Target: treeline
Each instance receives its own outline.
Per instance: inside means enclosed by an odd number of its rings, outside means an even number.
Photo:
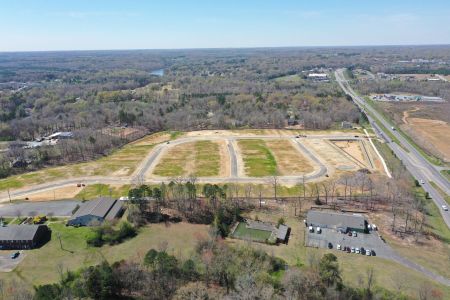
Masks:
[[[269,255],[261,250],[254,249],[248,246],[230,247],[219,238],[213,236],[199,239],[194,251],[188,260],[170,254],[164,245],[160,250],[150,249],[141,262],[121,261],[111,265],[105,261],[99,265],[62,273],[59,283],[36,286],[34,296],[35,300],[84,298],[97,299],[306,299],[410,299],[405,295],[376,287],[377,274],[371,269],[367,269],[360,279],[361,287],[353,288],[344,284],[340,267],[336,255],[329,253],[320,258],[311,256],[308,261],[289,268],[283,260]],[[429,294],[434,290],[430,287],[424,287]]]

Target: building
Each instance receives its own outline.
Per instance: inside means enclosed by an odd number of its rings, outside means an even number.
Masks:
[[[364,216],[360,214],[350,213],[344,213],[333,211],[323,210],[314,210],[314,209],[307,212],[306,226],[314,226],[312,227],[320,226],[318,227],[333,229],[344,232],[352,231],[363,232],[368,232],[368,223]]]
[[[352,123],[351,123],[347,121],[343,121],[341,124],[341,127],[344,129],[352,129],[353,127]]]
[[[101,223],[106,220],[112,220],[119,217],[123,211],[123,202],[121,201],[112,199],[107,197],[103,197],[98,199],[85,202],[79,208],[68,221],[67,224],[73,226],[90,226],[97,225]]]
[[[312,79],[316,81],[328,81],[328,75],[325,73],[311,73],[307,75],[308,80],[309,79]]]
[[[51,232],[46,225],[8,225],[10,226],[0,227],[0,249],[5,250],[13,250],[30,249],[37,248],[43,245],[50,240]]]
[[[73,133],[71,132],[57,132],[48,136],[47,139],[68,139],[73,138]]]
[[[290,228],[287,226],[283,224],[281,224],[278,226],[277,235],[277,242],[280,243],[287,243],[289,238]]]

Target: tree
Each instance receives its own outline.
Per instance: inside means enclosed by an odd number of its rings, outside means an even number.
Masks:
[[[322,258],[319,263],[319,274],[323,282],[329,287],[334,285],[337,284],[338,286],[342,284],[342,280],[337,258],[334,254],[330,253],[326,253]]]

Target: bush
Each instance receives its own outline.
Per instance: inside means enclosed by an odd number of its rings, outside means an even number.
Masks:
[[[112,245],[120,243],[129,238],[131,238],[137,235],[137,231],[131,224],[127,222],[123,222],[120,226],[119,230],[115,230],[109,225],[105,225],[98,227],[94,229],[94,234],[87,239],[87,244],[91,246],[97,247],[101,247],[106,243]]]

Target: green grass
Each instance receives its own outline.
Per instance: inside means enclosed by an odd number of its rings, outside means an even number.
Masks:
[[[90,200],[102,196],[110,196],[116,198],[127,195],[131,185],[124,185],[120,187],[111,187],[105,184],[91,184],[93,185],[88,185],[79,192],[75,197],[76,199],[85,200]]]
[[[441,195],[447,203],[448,204],[450,205],[450,195],[446,194],[435,182],[432,181],[428,182],[437,190],[440,195],[441,193]]]
[[[450,181],[450,170],[441,170],[441,174],[449,181]]]
[[[33,285],[52,283],[59,280],[58,268],[60,267],[64,270],[76,270],[82,267],[97,264],[104,260],[111,263],[122,260],[130,260],[140,263],[148,250],[152,248],[159,249],[162,244],[166,244],[168,253],[184,259],[190,258],[193,253],[195,245],[199,236],[207,236],[208,229],[207,225],[196,225],[184,223],[172,224],[154,224],[140,228],[137,236],[122,243],[114,246],[106,245],[100,248],[88,247],[86,243],[86,238],[92,234],[92,229],[87,227],[76,228],[72,227],[66,227],[63,222],[48,225],[52,231],[52,240],[39,249],[24,251],[25,258],[11,273],[0,273],[0,280],[9,281],[13,280],[31,290]],[[63,249],[61,249],[58,234],[61,238]]]
[[[219,175],[220,169],[220,153],[219,144],[209,141],[199,141],[195,143],[195,170],[194,172],[195,176],[203,177],[214,176]]]
[[[233,237],[236,238],[255,241],[264,242],[268,241],[271,235],[271,232],[262,230],[252,229],[246,228],[246,223],[244,222],[240,222],[237,227],[233,234]]]
[[[259,140],[239,140],[238,143],[239,146],[243,155],[243,159],[247,175],[254,177],[258,177],[276,175],[277,173],[277,166],[276,161],[274,156],[267,146],[263,140]]]

